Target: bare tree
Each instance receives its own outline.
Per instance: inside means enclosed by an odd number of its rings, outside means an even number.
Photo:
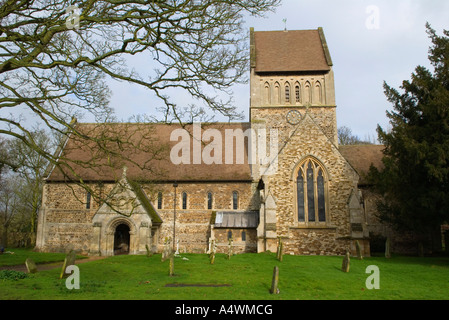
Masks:
[[[352,133],[352,131],[349,127],[343,126],[338,128],[338,141],[340,145],[352,145],[371,144],[375,144],[375,138],[365,137],[365,139],[362,139]]]
[[[249,54],[247,48],[246,34],[243,30],[244,14],[261,15],[277,6],[281,0],[138,0],[134,1],[92,0],[79,1],[35,0],[0,0],[0,133],[17,138],[53,165],[74,172],[59,152],[53,153],[40,147],[19,111],[34,115],[33,122],[60,134],[75,136],[84,141],[91,141],[100,149],[109,147],[111,142],[117,142],[120,134],[101,134],[77,130],[74,119],[89,115],[97,122],[115,122],[112,111],[109,107],[110,91],[107,85],[108,78],[123,81],[147,88],[159,101],[165,112],[176,117],[180,109],[167,93],[174,89],[187,93],[207,108],[232,118],[239,116],[231,99],[222,99],[216,91],[232,97],[231,89],[234,84],[246,81]],[[143,54],[149,62],[147,66],[141,66],[138,71],[127,67],[127,58]],[[107,135],[108,143],[99,141]],[[104,153],[115,152],[107,149],[102,149]]]

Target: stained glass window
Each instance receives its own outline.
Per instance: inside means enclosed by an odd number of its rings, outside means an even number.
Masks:
[[[297,215],[298,222],[314,223],[317,222],[326,222],[326,179],[324,170],[321,164],[312,159],[308,159],[302,163],[302,164],[298,171],[296,182]]]

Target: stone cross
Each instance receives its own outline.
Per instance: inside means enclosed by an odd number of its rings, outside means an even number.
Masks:
[[[25,262],[25,263],[28,273],[36,273],[38,271],[37,268],[37,267],[35,263],[32,259],[28,258],[27,258]]]

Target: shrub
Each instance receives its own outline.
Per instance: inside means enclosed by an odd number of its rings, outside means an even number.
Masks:
[[[17,280],[27,278],[28,275],[25,273],[20,271],[10,270],[1,270],[0,273],[0,280]]]

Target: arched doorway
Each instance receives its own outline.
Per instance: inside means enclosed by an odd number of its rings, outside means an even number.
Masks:
[[[126,224],[120,224],[116,227],[114,235],[114,255],[127,254],[129,254],[130,238],[130,229],[128,225]]]

